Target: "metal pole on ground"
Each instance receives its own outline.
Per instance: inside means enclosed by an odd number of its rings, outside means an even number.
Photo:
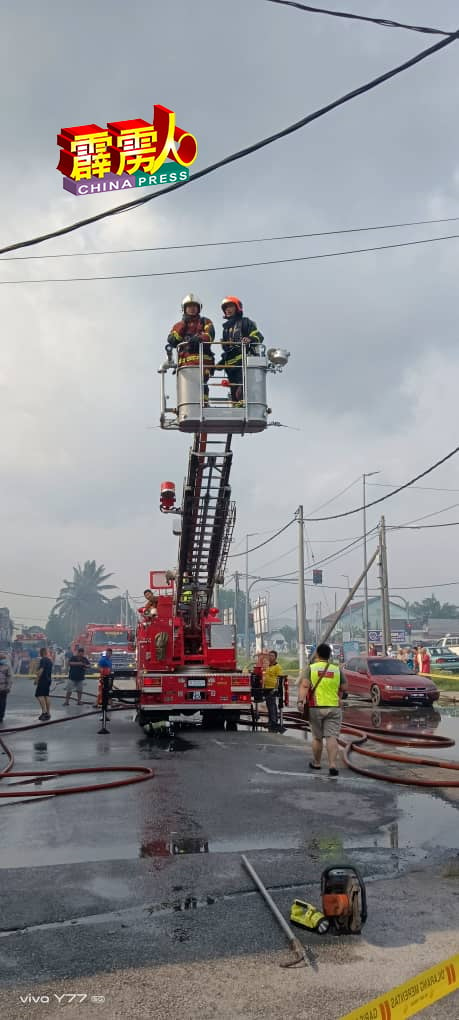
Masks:
[[[291,947],[297,955],[297,958],[289,964],[282,966],[292,966],[297,963],[303,962],[306,963],[306,956],[305,949],[300,941],[295,935],[286,921],[253,867],[245,855],[242,855],[242,861],[247,871],[254,882],[277,921],[286,935]]]
[[[333,618],[331,622],[321,636],[320,643],[327,642],[338,622],[360,586],[363,580],[364,572],[362,572],[356,582],[350,589],[349,593],[337,613]],[[368,571],[376,559],[379,553],[379,547],[377,547],[367,564],[366,571]]]

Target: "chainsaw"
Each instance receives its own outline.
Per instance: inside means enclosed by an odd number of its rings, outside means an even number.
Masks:
[[[356,868],[349,866],[335,867],[326,867],[321,877],[322,911],[304,900],[296,899],[291,908],[290,919],[293,924],[321,934],[349,935],[361,933],[361,929],[367,918],[367,906],[365,885],[361,876]]]

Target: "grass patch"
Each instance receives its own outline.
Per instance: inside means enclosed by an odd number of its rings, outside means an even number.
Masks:
[[[432,677],[433,681],[440,690],[449,691],[459,692],[459,677],[451,678],[439,678],[437,675],[436,677]]]

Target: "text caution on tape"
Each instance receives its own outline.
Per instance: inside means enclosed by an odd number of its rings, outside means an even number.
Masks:
[[[404,1020],[413,1016],[443,997],[459,989],[459,953],[449,959],[425,971],[381,996],[343,1016],[340,1020]]]

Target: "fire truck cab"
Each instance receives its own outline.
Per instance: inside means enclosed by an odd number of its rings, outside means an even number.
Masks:
[[[137,631],[137,651],[138,663],[137,678],[139,721],[141,726],[150,719],[166,718],[170,715],[202,713],[203,721],[237,723],[239,712],[250,704],[250,678],[237,669],[235,627],[222,623],[217,608],[211,607],[194,622],[192,609],[188,610],[186,602],[176,611],[177,587],[174,580],[167,580],[165,572],[152,571],[150,575],[150,587],[157,599],[156,614],[152,617],[144,610],[139,610],[141,618]]]

